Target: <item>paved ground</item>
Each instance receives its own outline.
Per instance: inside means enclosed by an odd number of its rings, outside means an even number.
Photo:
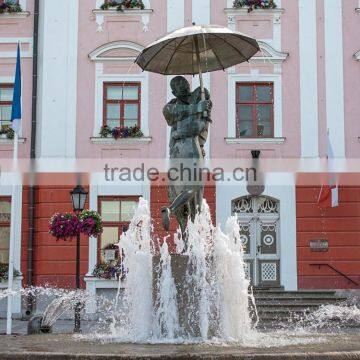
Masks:
[[[203,345],[192,344],[188,345],[169,345],[131,344],[103,343],[80,339],[71,335],[57,334],[42,336],[0,336],[0,359],[38,360],[45,359],[134,359],[212,359],[274,359],[278,360],[287,359],[360,359],[360,329],[350,329],[347,331],[343,330],[338,333],[326,334],[322,333],[316,334],[293,333],[288,337],[281,333],[270,332],[258,335],[259,341],[263,343],[261,347],[253,346],[228,345],[224,346],[207,344]],[[64,321],[58,324],[55,330],[69,332],[72,328],[72,322]],[[19,333],[25,334],[26,323],[17,321],[14,324],[14,330]],[[84,333],[91,327],[92,323],[83,323]],[[4,321],[0,320],[0,325],[3,330]],[[299,343],[296,345],[290,345],[294,341]],[[276,345],[269,348],[270,342]],[[312,344],[304,344],[309,341]]]

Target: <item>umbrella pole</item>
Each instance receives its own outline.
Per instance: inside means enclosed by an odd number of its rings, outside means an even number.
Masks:
[[[204,101],[205,99],[205,92],[204,87],[203,76],[201,67],[200,54],[198,40],[197,36],[194,36],[194,40],[196,53],[198,68],[199,78],[200,82],[201,94],[201,100]]]
[[[203,78],[200,59],[200,54],[198,40],[197,36],[193,36],[195,47],[198,66],[198,70],[200,83],[201,93],[201,100],[204,101],[205,99],[205,92]],[[199,138],[199,143],[203,153],[204,158],[205,154],[204,147],[207,140],[209,128],[209,122],[206,122],[206,126],[201,135]],[[202,114],[204,118],[208,118],[208,112],[204,110],[203,114]]]

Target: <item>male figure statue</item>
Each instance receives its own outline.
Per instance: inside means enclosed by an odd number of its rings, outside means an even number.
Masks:
[[[197,211],[200,211],[203,198],[204,185],[201,176],[198,176],[201,171],[203,161],[205,153],[203,148],[206,142],[210,118],[210,113],[212,106],[209,91],[205,91],[205,101],[201,101],[201,91],[199,87],[193,92],[190,91],[190,86],[186,78],[180,76],[173,78],[170,85],[175,98],[170,101],[163,109],[163,113],[168,125],[171,127],[170,150],[170,159],[171,167],[168,173],[169,180],[168,193],[171,202],[170,206],[162,209],[163,226],[167,230],[169,229],[170,219],[170,214],[173,213],[179,223],[184,241],[187,222],[189,217],[193,222]]]

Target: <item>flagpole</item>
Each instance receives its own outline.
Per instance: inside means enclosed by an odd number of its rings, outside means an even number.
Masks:
[[[12,315],[14,268],[14,252],[16,236],[15,227],[17,196],[17,186],[18,178],[17,174],[18,170],[18,147],[20,126],[21,114],[21,65],[20,42],[17,49],[17,54],[15,78],[14,93],[12,107],[12,113],[11,117],[12,123],[12,127],[14,131],[13,165],[13,181],[11,203],[11,222],[10,233],[9,256],[8,279],[8,290],[7,313],[6,335],[12,335]]]

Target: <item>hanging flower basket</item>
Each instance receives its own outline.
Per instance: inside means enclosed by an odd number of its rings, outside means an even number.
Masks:
[[[242,8],[247,7],[249,13],[253,11],[255,9],[275,9],[277,6],[274,0],[235,0],[233,6],[235,8]]]
[[[0,283],[2,283],[8,281],[8,276],[9,264],[1,263],[0,264]],[[13,277],[15,278],[19,276],[20,276],[20,272],[18,270],[14,269],[13,273]]]
[[[108,1],[101,5],[100,9],[103,10],[108,10],[112,8],[114,8],[118,11],[123,11],[126,9],[139,9],[144,10],[145,6],[142,0],[120,0],[118,1]]]
[[[63,240],[69,240],[73,237],[77,236],[80,232],[80,222],[77,216],[73,214],[67,213],[63,214],[57,213],[51,217],[49,224],[49,233],[54,236],[58,240],[62,239]]]
[[[103,230],[102,218],[101,217],[98,212],[90,210],[84,210],[79,214],[80,228],[81,233],[86,234],[84,235],[90,236],[97,237],[102,234]]]
[[[112,137],[116,139],[123,138],[140,138],[144,136],[144,135],[141,130],[138,126],[128,127],[118,127],[112,128],[112,129],[105,125],[101,128],[100,133],[100,137],[105,138]]]

